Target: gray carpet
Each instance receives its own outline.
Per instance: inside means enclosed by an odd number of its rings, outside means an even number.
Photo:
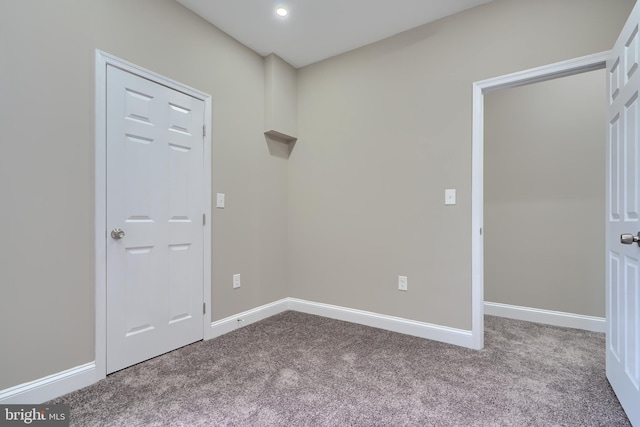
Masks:
[[[605,377],[604,334],[548,326],[487,316],[485,350],[477,351],[348,323],[295,312],[286,312],[212,340],[194,344],[118,372],[91,386],[50,402],[70,404],[72,425],[80,426],[630,426]]]

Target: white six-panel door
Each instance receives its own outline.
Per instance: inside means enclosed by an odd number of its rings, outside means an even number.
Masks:
[[[614,48],[611,59],[607,63],[608,108],[607,165],[607,231],[606,242],[607,264],[607,314],[608,326],[606,342],[606,366],[608,379],[633,425],[640,426],[640,248],[637,243],[621,244],[621,234],[639,235],[640,227],[640,104],[638,99],[640,84],[639,38],[640,6],[636,4]]]
[[[203,338],[203,159],[204,102],[113,66],[107,66],[107,350],[107,374]]]

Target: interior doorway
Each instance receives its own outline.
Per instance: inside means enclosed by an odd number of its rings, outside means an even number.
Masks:
[[[523,71],[482,81],[473,84],[472,160],[472,318],[472,335],[473,347],[479,349],[484,348],[484,238],[483,234],[484,218],[484,94],[501,89],[512,88],[605,68],[610,52],[600,53]]]
[[[604,223],[606,156],[604,140],[606,135],[602,120],[606,113],[606,73],[602,69],[508,89],[495,91],[485,95],[484,152],[484,253],[485,313],[518,319],[605,332],[605,263],[603,259],[605,227]]]

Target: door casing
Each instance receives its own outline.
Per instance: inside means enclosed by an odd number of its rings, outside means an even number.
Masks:
[[[106,133],[107,129],[106,114],[106,65],[111,65],[203,101],[205,110],[204,168],[203,198],[204,212],[206,219],[204,230],[203,290],[206,312],[203,318],[204,339],[211,338],[210,326],[211,286],[211,232],[212,228],[211,201],[212,176],[211,111],[212,99],[210,95],[99,50],[96,50],[95,59],[96,86],[95,101],[95,228],[95,349],[96,381],[106,377],[106,300],[107,269],[106,264],[107,226],[106,207],[107,194],[106,189],[107,176],[106,171]]]
[[[605,68],[607,59],[611,56],[610,50],[595,54],[547,65],[485,80],[473,83],[472,150],[472,231],[471,241],[472,245],[472,348],[481,350],[484,346],[484,247],[482,229],[483,229],[484,185],[484,94],[497,90],[517,87]]]

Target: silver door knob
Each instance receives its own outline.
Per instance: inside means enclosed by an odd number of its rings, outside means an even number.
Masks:
[[[116,228],[111,231],[111,237],[116,240],[122,239],[125,235],[125,233],[123,230]]]
[[[629,244],[637,243],[639,247],[640,245],[640,233],[639,231],[638,235],[626,234],[622,234],[620,237],[620,242],[623,244]]]

